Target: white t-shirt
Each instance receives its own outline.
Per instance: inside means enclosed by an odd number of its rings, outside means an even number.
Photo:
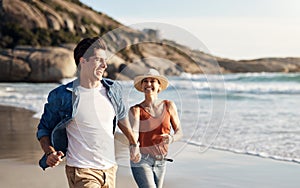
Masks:
[[[68,144],[68,148],[66,156],[67,164],[69,166],[83,168],[106,169],[112,167],[115,163],[114,139],[113,134],[113,121],[115,113],[114,109],[106,93],[106,88],[101,85],[97,88],[87,89],[79,86],[79,102],[73,123],[70,124],[67,128]]]

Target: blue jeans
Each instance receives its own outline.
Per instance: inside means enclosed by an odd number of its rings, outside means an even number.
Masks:
[[[139,163],[135,163],[131,162],[131,169],[135,180],[138,185],[139,188],[162,188],[163,183],[166,170],[166,161],[164,160],[156,160],[150,156],[149,155],[145,155],[143,154],[140,162]]]

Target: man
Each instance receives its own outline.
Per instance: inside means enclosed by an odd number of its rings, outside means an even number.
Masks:
[[[40,161],[40,166],[44,169],[48,167],[55,167],[62,161],[62,157],[66,156],[66,173],[70,188],[87,187],[104,187],[115,188],[115,178],[117,167],[115,160],[114,149],[114,134],[116,124],[129,140],[131,160],[136,161],[140,159],[139,152],[139,148],[131,130],[124,105],[121,98],[122,93],[119,85],[111,80],[102,77],[107,66],[106,61],[107,58],[106,53],[107,48],[103,40],[98,37],[94,38],[87,38],[80,41],[74,50],[74,57],[78,70],[78,79],[65,85],[62,85],[56,88],[49,93],[48,100],[44,107],[44,112],[38,126],[37,137],[45,154]]]

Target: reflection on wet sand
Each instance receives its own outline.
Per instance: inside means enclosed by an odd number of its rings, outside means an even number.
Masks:
[[[4,106],[0,106],[0,159],[15,159],[23,161],[27,163],[33,163],[37,164],[40,157],[41,157],[42,153],[40,148],[39,143],[35,136],[36,132],[36,128],[39,120],[32,117],[34,112],[24,109]]]

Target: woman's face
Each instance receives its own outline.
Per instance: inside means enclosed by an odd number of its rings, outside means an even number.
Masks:
[[[155,78],[151,78],[151,77],[149,78],[144,78],[141,83],[142,85],[142,89],[144,93],[159,93],[161,89],[159,81]]]

